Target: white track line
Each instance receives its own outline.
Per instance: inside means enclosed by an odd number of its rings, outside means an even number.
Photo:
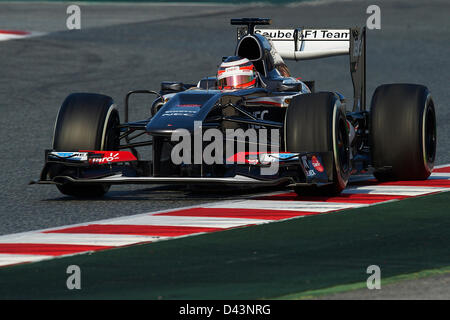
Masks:
[[[267,222],[267,220],[257,219],[227,218],[205,217],[177,216],[165,216],[149,215],[139,216],[140,217],[123,218],[112,220],[105,223],[100,222],[100,224],[106,224],[110,225],[114,224],[121,225],[141,225],[164,226],[198,227],[221,228],[228,228],[261,223]]]
[[[439,172],[435,172],[434,174],[433,172],[429,178],[430,179],[434,180],[435,179],[450,180],[450,173]]]
[[[450,165],[450,164],[442,164],[440,165],[436,165],[435,164],[434,169],[444,168],[445,167],[449,167]]]
[[[167,237],[142,236],[130,235],[90,234],[81,234],[59,233],[31,233],[26,235],[16,236],[0,239],[0,243],[30,243],[53,244],[90,245],[103,246],[122,246],[142,242],[146,242],[160,240]]]
[[[55,258],[53,256],[37,255],[14,254],[0,254],[0,266],[5,266],[10,265],[27,262],[35,262],[47,259]]]
[[[239,200],[235,201],[228,201],[216,204],[206,205],[202,205],[203,208],[238,208],[253,209],[276,210],[302,211],[309,212],[325,212],[365,206],[365,204],[351,203],[336,203],[330,202],[308,201],[288,201],[266,200]]]
[[[416,196],[442,191],[448,190],[448,188],[424,187],[407,186],[389,185],[376,185],[372,186],[351,186],[343,191],[342,193],[349,194],[376,194],[393,195]]]

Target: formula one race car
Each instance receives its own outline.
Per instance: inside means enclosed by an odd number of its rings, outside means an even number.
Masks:
[[[162,82],[160,92],[145,90],[130,91],[124,99],[124,122],[119,121],[119,114],[113,99],[105,95],[89,93],[73,93],[66,98],[61,107],[55,125],[52,150],[46,150],[46,161],[38,184],[55,184],[63,194],[75,196],[102,196],[112,184],[159,184],[263,186],[284,186],[293,188],[299,194],[312,192],[326,195],[337,194],[345,188],[350,175],[371,171],[378,180],[412,180],[427,179],[433,169],[436,147],[436,121],[434,104],[429,91],[425,86],[413,84],[387,84],[379,86],[373,95],[369,111],[366,107],[365,79],[366,45],[366,28],[332,29],[257,29],[257,25],[270,25],[272,20],[257,18],[231,19],[231,25],[238,25],[235,55],[224,59],[216,76],[202,79],[194,86],[176,82]],[[346,100],[339,92],[314,92],[314,81],[304,82],[291,77],[283,59],[301,60],[348,54],[354,91],[353,105],[346,109]],[[129,97],[135,94],[157,95],[144,120],[128,122]],[[151,146],[151,159],[142,159],[136,148]]]

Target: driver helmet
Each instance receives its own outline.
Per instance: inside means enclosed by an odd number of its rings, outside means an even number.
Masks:
[[[218,89],[223,90],[241,89],[245,89],[255,87],[256,81],[256,70],[252,62],[246,58],[242,58],[238,56],[231,56],[222,62],[218,70],[217,77]]]

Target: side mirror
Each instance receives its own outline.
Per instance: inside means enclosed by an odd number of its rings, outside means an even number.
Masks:
[[[165,81],[161,83],[161,92],[159,92],[163,95],[170,93],[180,92],[186,90],[186,89],[183,83],[181,82],[173,82]]]

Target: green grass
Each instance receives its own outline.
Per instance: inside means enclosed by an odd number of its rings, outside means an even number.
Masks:
[[[291,294],[275,298],[277,300],[294,300],[309,299],[314,298],[320,296],[334,294],[354,290],[367,288],[366,282],[358,282],[360,283],[345,284],[323,289],[307,291],[298,293]],[[386,285],[392,284],[407,280],[411,280],[424,278],[437,275],[442,275],[450,273],[450,266],[437,269],[425,270],[408,274],[404,274],[387,278],[382,278],[381,285],[382,287]]]
[[[450,266],[450,247],[450,192],[421,197],[374,206],[244,228],[240,228],[204,235],[129,247],[9,267],[0,269],[0,298],[31,299],[196,299],[265,299],[277,297],[297,298],[315,291],[344,285],[365,283],[367,266],[375,264],[381,267],[382,280],[397,276],[432,269],[444,268]],[[73,263],[81,267],[81,290],[67,290],[66,285],[66,268]]]

